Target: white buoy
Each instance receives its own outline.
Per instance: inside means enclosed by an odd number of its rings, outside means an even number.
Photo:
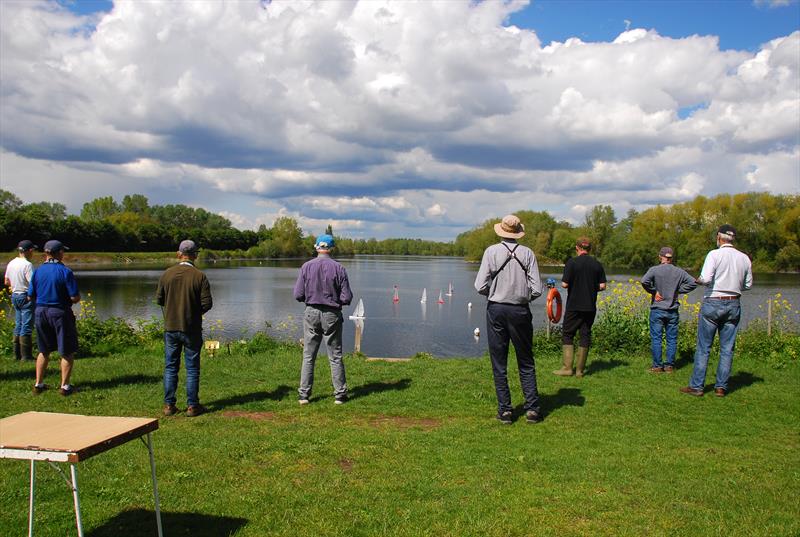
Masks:
[[[468,309],[472,309],[472,304],[470,301],[467,305]]]
[[[475,337],[479,337],[480,335],[480,329],[476,327],[473,333]]]

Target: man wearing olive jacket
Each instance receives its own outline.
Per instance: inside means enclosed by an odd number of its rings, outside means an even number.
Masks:
[[[178,253],[179,263],[165,271],[159,281],[156,294],[157,303],[163,307],[165,328],[164,415],[171,416],[178,412],[176,405],[176,394],[181,352],[183,351],[186,368],[187,416],[192,417],[202,414],[205,410],[199,400],[200,354],[203,343],[202,334],[202,315],[212,308],[212,299],[209,282],[204,274],[194,266],[198,250],[197,246],[192,240],[185,240],[180,243]]]

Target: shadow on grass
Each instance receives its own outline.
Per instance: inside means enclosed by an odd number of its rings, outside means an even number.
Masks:
[[[154,384],[159,383],[163,380],[161,376],[138,374],[133,374],[96,381],[81,382],[78,386],[80,391],[99,390],[115,388],[119,386],[135,384]],[[52,366],[48,369],[51,373],[55,371]]]
[[[557,393],[548,395],[540,395],[540,405],[545,416],[551,415],[560,408],[566,406],[584,406],[585,402],[585,398],[581,393],[580,389],[576,388],[560,388]],[[514,410],[514,416],[525,416],[524,404],[518,404]]]
[[[674,368],[675,370],[679,370],[684,368],[693,364],[694,355],[694,351],[685,350],[683,351],[679,351],[675,361]]]
[[[29,369],[0,373],[0,381],[7,380],[19,380],[26,379],[35,378],[35,362],[30,362],[30,367]],[[26,361],[25,364],[29,364]]]
[[[622,366],[628,365],[628,362],[616,359],[604,360],[592,360],[590,355],[589,357],[586,372],[588,374],[594,374],[599,372],[613,369]]]
[[[756,376],[749,372],[743,371],[739,371],[728,379],[728,394],[732,393],[742,388],[744,388],[765,380],[761,377]]]
[[[294,389],[286,385],[282,385],[271,391],[263,391],[237,395],[204,404],[209,412],[214,412],[222,410],[226,408],[239,405],[267,400],[280,401]]]
[[[223,537],[233,535],[248,523],[247,519],[231,517],[209,515],[197,513],[174,513],[161,511],[163,531],[165,536],[218,537]],[[157,534],[155,512],[151,510],[139,509],[134,509],[122,512],[98,527],[87,533],[87,537],[151,537]]]
[[[394,382],[372,382],[353,388],[349,391],[348,396],[351,399],[355,399],[368,396],[373,393],[396,390],[406,390],[411,384],[411,379],[405,378]]]

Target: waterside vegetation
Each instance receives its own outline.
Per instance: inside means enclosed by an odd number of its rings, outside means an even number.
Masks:
[[[584,235],[592,239],[594,252],[605,265],[627,269],[643,269],[655,263],[655,253],[660,245],[671,245],[676,251],[676,264],[695,270],[699,269],[708,250],[713,247],[713,234],[721,223],[732,223],[739,229],[737,246],[752,257],[755,271],[800,271],[800,196],[763,193],[745,193],[710,197],[698,196],[690,202],[655,207],[639,212],[632,210],[620,219],[609,205],[597,205],[588,210],[582,223],[577,226],[565,221],[557,221],[546,211],[516,210],[526,229],[526,236],[520,241],[534,250],[541,264],[560,264],[573,255],[575,238]],[[183,205],[150,205],[146,197],[139,194],[125,196],[120,204],[111,197],[101,197],[85,203],[80,215],[67,215],[64,204],[44,202],[25,204],[12,193],[0,189],[0,250],[13,250],[21,236],[42,244],[49,238],[58,238],[78,252],[114,252],[111,258],[99,254],[81,254],[81,258],[128,263],[139,260],[161,262],[182,239],[190,237],[200,244],[205,259],[303,258],[313,251],[314,236],[324,230],[303,230],[292,217],[279,217],[269,228],[262,224],[258,230],[238,230],[223,216]],[[337,256],[369,254],[460,256],[472,261],[480,261],[484,248],[498,240],[492,228],[503,215],[495,215],[473,229],[458,235],[452,243],[409,238],[367,239],[337,236]],[[330,224],[324,232],[334,234]]]

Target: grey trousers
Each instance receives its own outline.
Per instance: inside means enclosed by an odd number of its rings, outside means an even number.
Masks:
[[[314,368],[317,355],[323,337],[326,345],[335,397],[339,398],[347,396],[347,388],[344,364],[342,358],[342,336],[343,318],[341,310],[325,306],[307,305],[303,317],[304,340],[303,357],[301,371],[300,386],[298,391],[300,399],[308,399],[312,391],[314,376]]]

